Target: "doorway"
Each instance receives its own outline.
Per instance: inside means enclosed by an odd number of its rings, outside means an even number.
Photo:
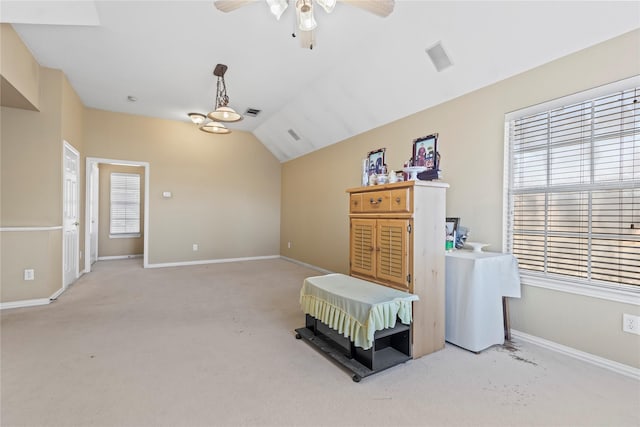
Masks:
[[[100,221],[108,221],[108,219],[101,219],[99,213],[99,165],[135,166],[144,168],[143,223],[143,267],[148,268],[148,243],[149,229],[148,225],[149,211],[149,178],[150,166],[148,162],[142,162],[88,157],[86,160],[86,210],[85,214],[87,226],[85,229],[85,247],[89,253],[89,256],[85,257],[85,264],[84,269],[85,273],[90,272],[92,264],[98,260],[98,231]]]

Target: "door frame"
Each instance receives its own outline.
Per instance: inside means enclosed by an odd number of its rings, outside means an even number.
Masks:
[[[148,258],[149,224],[149,188],[150,162],[144,162],[92,157],[86,157],[86,171],[90,171],[94,164],[107,164],[144,167],[144,214],[143,247],[143,267],[147,269],[149,265]],[[85,173],[86,178],[85,193],[85,223],[88,224],[91,219],[90,214],[91,195],[92,173]],[[89,227],[85,227],[85,249],[90,248],[91,242],[90,238]],[[91,265],[90,256],[85,256],[85,265],[84,272],[87,273],[91,271]]]
[[[87,201],[89,208],[89,213],[88,220],[90,221],[87,225],[89,228],[90,243],[89,250],[84,251],[89,254],[89,261],[91,266],[97,261],[98,253],[98,242],[99,234],[96,228],[99,223],[99,182],[100,184],[98,163],[95,162],[91,164],[91,169],[86,172],[91,175],[88,182],[92,185],[89,191],[90,197]],[[92,231],[94,228],[95,236],[95,240]],[[94,216],[96,219],[95,224],[93,220]],[[93,256],[95,252],[95,260]]]
[[[77,160],[76,181],[77,193],[76,214],[78,222],[81,220],[80,205],[80,182],[81,178],[80,169],[81,157],[79,151],[71,144],[67,141],[63,139],[62,162],[62,285],[61,290],[64,291],[80,276],[80,229],[78,227],[75,245],[75,253],[71,255],[75,260],[75,265],[74,278],[72,282],[68,284],[66,282],[65,271],[66,241],[65,234],[67,230],[65,220],[65,203],[67,195],[65,190],[66,166],[66,151],[69,150],[76,156]]]

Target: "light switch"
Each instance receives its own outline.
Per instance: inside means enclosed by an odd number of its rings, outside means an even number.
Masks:
[[[168,191],[166,191],[162,193],[163,198],[170,198],[172,197],[172,193]]]

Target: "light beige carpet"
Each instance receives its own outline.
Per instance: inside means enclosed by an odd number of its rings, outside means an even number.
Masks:
[[[139,260],[100,261],[52,305],[1,312],[1,426],[230,426],[253,425],[282,426],[570,425],[575,426],[640,426],[640,382],[529,344],[515,342],[513,348],[496,346],[477,355],[450,345],[436,353],[404,364],[354,383],[349,374],[304,342],[295,339],[293,330],[305,322],[297,301],[303,278],[320,273],[284,260],[256,261],[161,269],[142,269]]]

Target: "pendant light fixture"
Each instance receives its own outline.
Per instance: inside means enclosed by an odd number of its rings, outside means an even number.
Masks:
[[[238,113],[232,108],[228,106],[229,100],[227,93],[226,83],[224,79],[224,75],[228,67],[223,64],[218,64],[214,70],[213,74],[218,77],[217,81],[216,102],[216,109],[208,114],[207,117],[213,121],[226,122],[234,122],[242,120],[242,115]]]
[[[232,108],[228,106],[229,99],[226,88],[226,83],[224,79],[224,75],[228,67],[223,64],[217,64],[213,72],[217,78],[216,95],[214,110],[206,115],[195,112],[188,113],[189,118],[204,132],[215,134],[228,134],[232,132],[221,122],[235,122],[243,119],[242,115],[238,113]]]

